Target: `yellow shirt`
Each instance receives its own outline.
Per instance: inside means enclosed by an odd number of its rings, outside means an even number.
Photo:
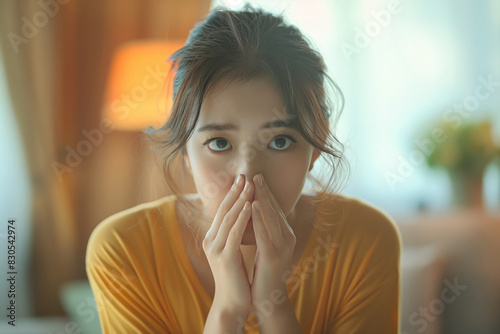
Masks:
[[[399,332],[401,238],[395,223],[384,213],[359,199],[330,195],[328,199],[320,203],[313,228],[303,254],[287,280],[288,295],[303,333],[326,333],[347,334],[360,333],[395,334]],[[86,258],[86,269],[98,308],[103,333],[202,333],[212,301],[199,280],[189,259],[181,238],[175,208],[176,199],[174,195],[140,205],[114,215],[101,222],[92,233],[88,243]],[[240,323],[241,333],[259,333],[255,315],[251,312],[245,324]],[[264,308],[256,312],[269,312]]]

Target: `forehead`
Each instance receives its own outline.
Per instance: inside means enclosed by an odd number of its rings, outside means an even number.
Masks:
[[[225,79],[214,84],[205,97],[200,110],[200,114],[199,118],[200,122],[227,119],[232,119],[236,120],[241,117],[284,118],[287,116],[283,99],[279,89],[272,80],[266,77],[260,77],[251,79],[247,81],[229,81]]]

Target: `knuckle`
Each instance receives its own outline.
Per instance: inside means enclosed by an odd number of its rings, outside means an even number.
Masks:
[[[224,200],[221,204],[221,208],[224,212],[229,210],[230,209],[230,205],[227,200]]]
[[[217,212],[217,216],[223,215],[229,210],[228,206],[223,203],[222,203],[219,208]]]
[[[236,215],[236,219],[241,219],[241,216],[242,218],[245,214],[246,213],[242,210]]]
[[[220,206],[220,210],[221,209],[225,211],[229,210],[231,207],[232,206],[231,203],[233,201],[232,197],[227,197],[221,202]]]
[[[211,243],[210,240],[209,240],[205,237],[202,242],[202,247],[205,252],[210,251],[211,247]]]
[[[221,227],[223,225],[227,225],[230,221],[232,217],[228,214],[226,214],[223,219],[221,223]]]
[[[233,239],[236,238],[236,237],[238,233],[238,231],[234,228],[232,228],[229,233],[228,238],[229,240],[229,238]]]

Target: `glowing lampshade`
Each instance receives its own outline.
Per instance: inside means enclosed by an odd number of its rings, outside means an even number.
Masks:
[[[103,113],[103,117],[110,121],[116,129],[135,131],[142,130],[150,125],[156,128],[166,121],[172,105],[172,88],[175,72],[169,73],[172,63],[166,61],[174,52],[184,46],[184,42],[178,41],[171,41],[155,40],[147,41],[130,42],[117,49],[113,59],[107,85]]]

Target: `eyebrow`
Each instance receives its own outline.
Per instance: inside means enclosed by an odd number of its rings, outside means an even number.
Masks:
[[[236,125],[229,123],[218,124],[216,123],[209,123],[201,127],[196,130],[197,134],[198,132],[221,131],[236,131],[239,129]],[[269,122],[264,124],[260,129],[281,128],[289,128],[297,130],[298,129],[296,121],[291,119],[287,119],[285,120],[278,120]]]

